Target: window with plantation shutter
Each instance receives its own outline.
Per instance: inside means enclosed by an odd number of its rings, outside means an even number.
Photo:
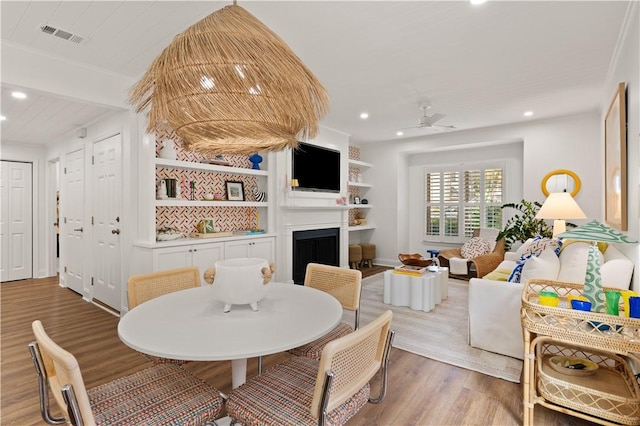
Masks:
[[[502,228],[502,210],[504,181],[503,183],[504,165],[494,164],[456,165],[446,167],[430,168],[425,171],[425,224],[424,228],[425,240],[443,242],[462,242],[472,237],[473,231],[478,228]]]

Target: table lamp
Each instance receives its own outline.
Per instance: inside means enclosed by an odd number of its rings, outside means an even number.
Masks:
[[[586,215],[581,209],[573,198],[569,192],[559,192],[555,193],[550,193],[540,209],[536,216],[537,219],[554,219],[553,236],[555,238],[560,234],[566,231],[566,226],[565,219],[586,219]]]
[[[569,231],[557,235],[558,238],[564,238],[582,241],[588,241],[592,242],[588,252],[587,265],[583,294],[592,304],[592,311],[597,312],[605,312],[605,297],[601,280],[600,262],[596,242],[619,243],[634,243],[637,241],[632,241],[625,235],[614,229],[595,220],[586,224],[575,228]]]
[[[291,179],[291,186],[294,191],[299,187],[299,183],[298,179]]]

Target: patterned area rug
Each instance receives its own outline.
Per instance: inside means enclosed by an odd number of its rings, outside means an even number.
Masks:
[[[417,311],[406,307],[397,307],[383,303],[383,273],[363,279],[361,302],[361,325],[366,324],[388,309],[394,312],[392,327],[395,331],[393,346],[397,348],[428,358],[513,382],[519,383],[523,364],[521,360],[474,348],[468,345],[468,283],[450,278],[448,289],[448,298],[430,312]],[[353,313],[345,311],[343,321],[353,325]]]

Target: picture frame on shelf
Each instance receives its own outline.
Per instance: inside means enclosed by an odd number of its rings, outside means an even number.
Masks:
[[[627,85],[623,81],[617,85],[616,91],[610,104],[605,119],[605,218],[605,222],[613,228],[623,231],[628,230],[627,217],[627,165],[626,120],[625,90]]]
[[[243,182],[239,181],[226,181],[227,200],[232,201],[245,201],[244,191],[244,187]]]

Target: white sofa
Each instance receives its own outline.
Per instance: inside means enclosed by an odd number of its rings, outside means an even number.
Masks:
[[[533,261],[543,268],[536,268],[527,261],[524,267],[533,266],[527,271],[523,270],[523,278],[522,283],[473,278],[469,282],[469,344],[474,347],[520,359],[523,359],[524,352],[522,327],[520,318],[521,296],[526,279],[533,278],[583,283],[586,270],[586,255],[587,243],[571,243],[563,249],[554,264],[538,258]],[[629,289],[635,264],[612,245],[608,245],[601,259],[602,286]],[[510,252],[505,254],[505,260],[495,269],[506,273],[514,269],[521,255]],[[548,254],[542,253],[539,258],[544,258]]]

